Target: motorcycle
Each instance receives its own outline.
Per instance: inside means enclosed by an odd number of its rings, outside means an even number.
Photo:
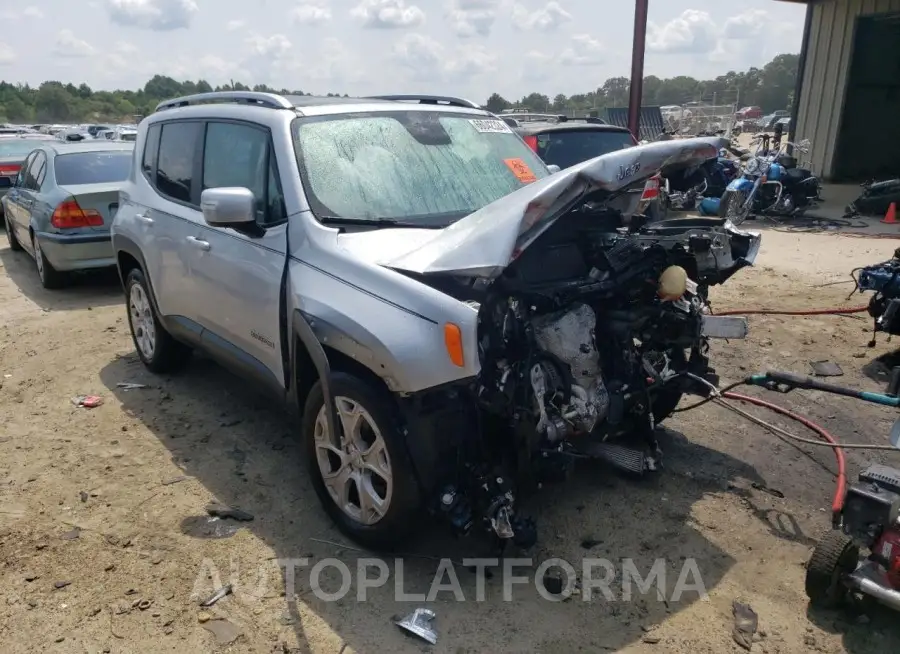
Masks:
[[[733,148],[727,139],[716,139],[716,145],[721,146],[717,157],[705,161],[699,165],[682,168],[668,173],[664,185],[667,208],[683,211],[693,211],[703,197],[722,197],[729,183],[739,174],[739,163],[728,156],[729,151],[739,156],[739,151]]]
[[[787,154],[786,148],[791,147],[793,151],[804,154],[809,152],[809,141],[805,140],[800,143],[782,142],[780,133],[776,130],[775,138],[768,134],[762,134],[755,138],[758,150],[745,161],[740,175],[729,183],[721,199],[718,216],[730,219],[736,226],[753,214],[787,216],[800,215],[821,201],[821,182],[809,169],[799,167],[796,157]]]

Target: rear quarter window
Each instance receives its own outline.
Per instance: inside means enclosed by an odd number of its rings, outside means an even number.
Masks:
[[[556,165],[563,169],[605,154],[634,146],[635,142],[630,132],[624,131],[602,130],[576,130],[571,131],[553,131],[537,135],[537,153],[547,165]]]

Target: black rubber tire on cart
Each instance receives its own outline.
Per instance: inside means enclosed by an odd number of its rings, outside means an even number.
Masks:
[[[807,595],[813,605],[822,608],[836,608],[845,598],[848,592],[841,579],[854,571],[859,561],[859,549],[848,536],[837,530],[830,530],[820,540],[808,562],[805,585]]]

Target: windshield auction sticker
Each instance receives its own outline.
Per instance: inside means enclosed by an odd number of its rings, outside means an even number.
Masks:
[[[501,120],[483,119],[473,119],[469,121],[478,133],[511,133],[511,130],[507,124]]]
[[[537,179],[534,173],[522,159],[516,158],[509,159],[505,159],[504,162],[520,182],[528,184],[536,181]]]

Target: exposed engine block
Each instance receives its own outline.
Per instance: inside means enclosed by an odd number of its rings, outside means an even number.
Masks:
[[[596,314],[587,304],[578,304],[566,311],[537,317],[531,321],[536,343],[547,356],[533,365],[530,372],[530,379],[540,417],[536,430],[553,442],[563,439],[575,429],[588,433],[608,414],[609,397],[600,373],[599,354],[595,341]]]

